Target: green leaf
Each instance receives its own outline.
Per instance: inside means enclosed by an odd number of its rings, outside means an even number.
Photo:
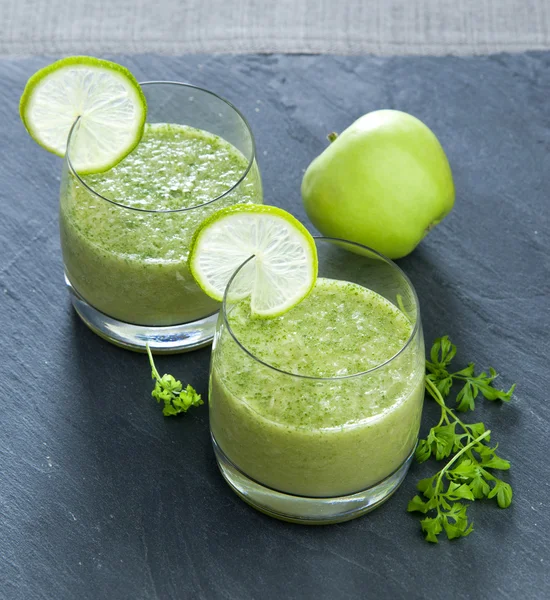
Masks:
[[[432,363],[445,367],[450,363],[456,354],[456,347],[450,340],[448,336],[443,336],[443,337],[436,339],[431,349],[430,356]]]
[[[434,518],[426,518],[421,520],[420,522],[422,530],[426,535],[425,539],[429,542],[438,543],[437,537],[442,531],[441,517],[436,517]]]
[[[501,485],[499,490],[497,494],[497,501],[500,508],[505,508],[509,507],[512,501],[513,494],[511,486],[508,484],[503,482]]]
[[[495,451],[497,448],[497,446],[494,448],[489,447],[482,442],[475,445],[474,449],[479,455],[482,462],[485,460],[486,461],[493,457]]]
[[[464,537],[470,534],[473,530],[473,524],[468,524],[467,511],[467,506],[460,503],[454,503],[451,510],[444,514],[445,519],[444,526],[448,539],[454,539],[460,537]]]
[[[471,433],[473,437],[474,438],[478,437],[484,433],[485,433],[486,429],[485,425],[483,422],[480,422],[476,423],[468,424],[467,427]],[[485,438],[485,441],[490,441],[490,435]]]
[[[182,387],[181,381],[175,379],[172,375],[164,374],[161,379],[160,383],[165,389],[170,391],[177,392],[181,391]]]
[[[451,376],[447,376],[435,382],[438,389],[445,399],[449,394],[453,381]]]
[[[474,477],[469,485],[475,499],[481,499],[488,496],[490,491],[490,487],[481,475],[476,475],[478,476]]]
[[[408,512],[413,512],[417,511],[425,514],[431,507],[428,503],[422,500],[420,496],[415,495],[413,499],[409,503],[407,509]]]
[[[432,452],[436,454],[436,459],[440,460],[449,456],[453,450],[455,438],[456,421],[448,425],[442,425],[431,429],[428,435],[427,441],[431,448]]]
[[[459,485],[455,483],[451,483],[445,495],[451,500],[457,500],[461,499],[474,500],[475,498],[470,488],[466,483]]]
[[[500,400],[506,402],[510,401],[515,389],[516,385],[514,383],[508,391],[501,390],[493,387],[492,382],[495,378],[497,376],[495,371],[491,369],[491,371],[495,374],[486,381],[479,382],[479,388],[483,396],[487,399],[491,401]]]
[[[446,520],[445,520],[443,524],[447,537],[449,540],[461,537],[463,536],[463,530],[455,525],[453,525]]]
[[[486,460],[482,460],[482,466],[486,468],[492,468],[502,470],[509,470],[511,465],[509,461],[500,457],[495,454],[494,453],[491,457]]]
[[[178,414],[178,411],[170,404],[166,404],[163,409],[163,415],[166,416],[174,416]]]
[[[508,470],[511,466],[509,461],[498,456],[496,452],[498,444],[493,448],[486,446],[483,443],[475,446],[475,451],[479,454],[481,466],[485,468],[491,468],[503,470]]]
[[[461,412],[465,412],[469,410],[475,410],[475,400],[478,394],[478,387],[472,382],[468,381],[458,393],[456,399],[457,410]]]
[[[510,401],[515,389],[515,384],[507,391],[498,389],[493,386],[493,382],[499,374],[491,367],[488,374],[484,371],[474,376],[474,366],[471,362],[467,368],[452,374],[451,377],[461,379],[466,381],[464,388],[457,396],[458,410],[468,410],[468,405],[471,405],[473,411],[473,401],[477,396],[479,391],[487,399],[491,401],[500,400],[506,402]],[[467,399],[463,398],[466,393]]]
[[[172,405],[176,408],[178,412],[186,412],[189,408],[193,406],[197,406],[203,404],[201,397],[189,384],[185,391],[180,392],[180,394],[176,396],[172,399]]]
[[[462,480],[471,479],[478,475],[478,467],[472,463],[471,459],[463,459],[455,468],[447,472],[447,476],[453,479],[458,479]]]
[[[511,486],[501,480],[497,479],[495,482],[495,485],[489,494],[487,498],[492,498],[496,496],[499,507],[504,508],[509,507],[512,501],[513,493]]]
[[[443,336],[435,341],[430,351],[431,362],[426,360],[426,368],[429,374],[429,377],[444,398],[448,396],[452,386],[452,378],[449,374],[446,368],[456,353],[456,347],[450,341],[447,336]]]
[[[452,376],[472,377],[474,374],[474,370],[475,366],[474,363],[469,363],[467,367],[463,369],[452,374]]]
[[[451,505],[447,500],[444,495],[440,495],[439,498],[434,498],[439,500],[440,507],[447,511],[451,509]]]
[[[448,396],[449,393],[452,386],[453,380],[446,370],[440,368],[427,363],[427,368],[430,373],[427,377],[437,388],[444,398]]]
[[[422,492],[424,496],[428,498],[432,498],[435,494],[435,490],[434,483],[438,475],[438,474],[430,478],[423,479],[418,482],[417,487],[418,491]]]
[[[466,512],[467,514],[467,505],[463,504],[459,502],[454,502],[450,510],[448,511],[447,516],[452,519],[456,522],[460,522],[467,521]]]
[[[172,392],[163,388],[160,382],[156,382],[154,390],[152,392],[152,396],[156,398],[158,402],[170,402],[172,396]]]
[[[427,440],[421,439],[423,440],[419,440],[415,453],[416,460],[420,463],[425,462],[431,455],[431,447]]]

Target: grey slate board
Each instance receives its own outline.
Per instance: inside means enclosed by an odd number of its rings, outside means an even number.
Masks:
[[[549,349],[550,53],[482,58],[399,58],[276,56],[109,57],[128,65],[138,78],[184,80],[208,87],[233,101],[247,116],[255,133],[267,202],[287,208],[306,222],[298,191],[304,168],[325,148],[327,132],[342,130],[361,114],[377,108],[397,108],[416,114],[436,132],[447,152],[455,177],[458,198],[453,212],[402,265],[419,293],[427,343],[447,332],[459,347],[458,363],[469,361],[499,369],[503,387],[518,381],[517,395],[509,406],[481,403],[475,414],[492,428],[502,454],[512,461],[513,506],[504,512],[491,503],[478,503],[470,509],[477,529],[468,539],[431,546],[423,541],[417,518],[404,511],[418,479],[433,472],[434,463],[414,466],[401,489],[387,504],[363,518],[340,525],[310,528],[278,522],[254,511],[232,494],[217,471],[209,439],[206,405],[182,418],[164,419],[150,395],[151,383],[146,357],[115,348],[89,332],[74,315],[63,285],[57,221],[60,160],[37,147],[27,136],[17,114],[18,99],[27,77],[50,60],[41,58],[0,60],[0,351],[1,424],[0,429],[0,597],[15,600],[228,598],[387,598],[464,599],[550,597],[549,505],[550,403]],[[208,349],[187,355],[158,358],[161,371],[172,372],[207,395]],[[427,400],[423,426],[434,421],[436,408]]]

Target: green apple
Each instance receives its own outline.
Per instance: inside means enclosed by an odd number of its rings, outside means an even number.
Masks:
[[[343,238],[369,246],[391,258],[400,258],[410,253],[430,230],[452,210],[455,194],[452,173],[445,153],[434,133],[421,121],[409,114],[394,110],[379,110],[364,115],[334,139],[329,147],[311,163],[304,175],[301,191],[306,212],[314,225],[325,236]]]

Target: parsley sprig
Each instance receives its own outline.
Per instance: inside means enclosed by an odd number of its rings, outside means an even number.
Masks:
[[[164,416],[174,416],[178,414],[187,412],[193,406],[198,406],[204,404],[200,394],[189,384],[184,390],[181,381],[177,380],[170,374],[165,374],[161,377],[155,365],[149,345],[146,347],[152,371],[152,377],[155,381],[155,386],[152,392],[152,396],[156,399],[159,404],[162,400],[164,404],[163,411]]]
[[[466,368],[450,374],[448,368],[456,353],[456,347],[449,339],[447,335],[435,341],[430,354],[431,361],[426,361],[427,374],[425,378],[426,390],[442,409],[438,424],[430,429],[427,438],[419,441],[416,451],[416,460],[421,463],[433,456],[437,461],[452,457],[441,470],[431,477],[421,480],[416,487],[423,497],[417,495],[409,502],[408,511],[417,511],[428,515],[420,522],[427,541],[437,543],[439,534],[444,531],[449,539],[468,536],[473,530],[473,524],[469,521],[467,513],[468,505],[462,502],[494,497],[501,508],[507,508],[512,500],[512,487],[496,476],[492,470],[508,470],[511,463],[496,454],[497,446],[492,447],[488,445],[491,439],[491,431],[482,423],[465,423],[447,406],[445,400],[449,396],[454,382],[465,382],[456,397],[456,410],[463,412],[474,409],[479,392],[488,400],[501,400],[507,402],[511,399],[515,386],[506,391],[492,387],[497,374],[491,367],[488,374],[483,372],[476,376],[474,364],[470,363]]]
[[[493,381],[499,376],[491,366],[488,373],[482,372],[475,376],[475,363],[469,363],[467,367],[454,373],[449,373],[447,368],[456,354],[456,347],[449,339],[447,335],[435,340],[430,353],[430,361],[426,361],[426,367],[428,375],[443,397],[447,397],[454,383],[459,382],[464,382],[463,386],[456,396],[456,409],[461,412],[475,409],[475,401],[480,392],[487,399],[491,401],[500,400],[507,402],[510,400],[515,388],[515,383],[507,392],[493,387]]]

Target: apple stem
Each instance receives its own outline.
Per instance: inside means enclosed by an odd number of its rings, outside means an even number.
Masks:
[[[332,132],[327,135],[327,139],[332,143],[333,142],[337,139],[338,135],[336,132]]]

